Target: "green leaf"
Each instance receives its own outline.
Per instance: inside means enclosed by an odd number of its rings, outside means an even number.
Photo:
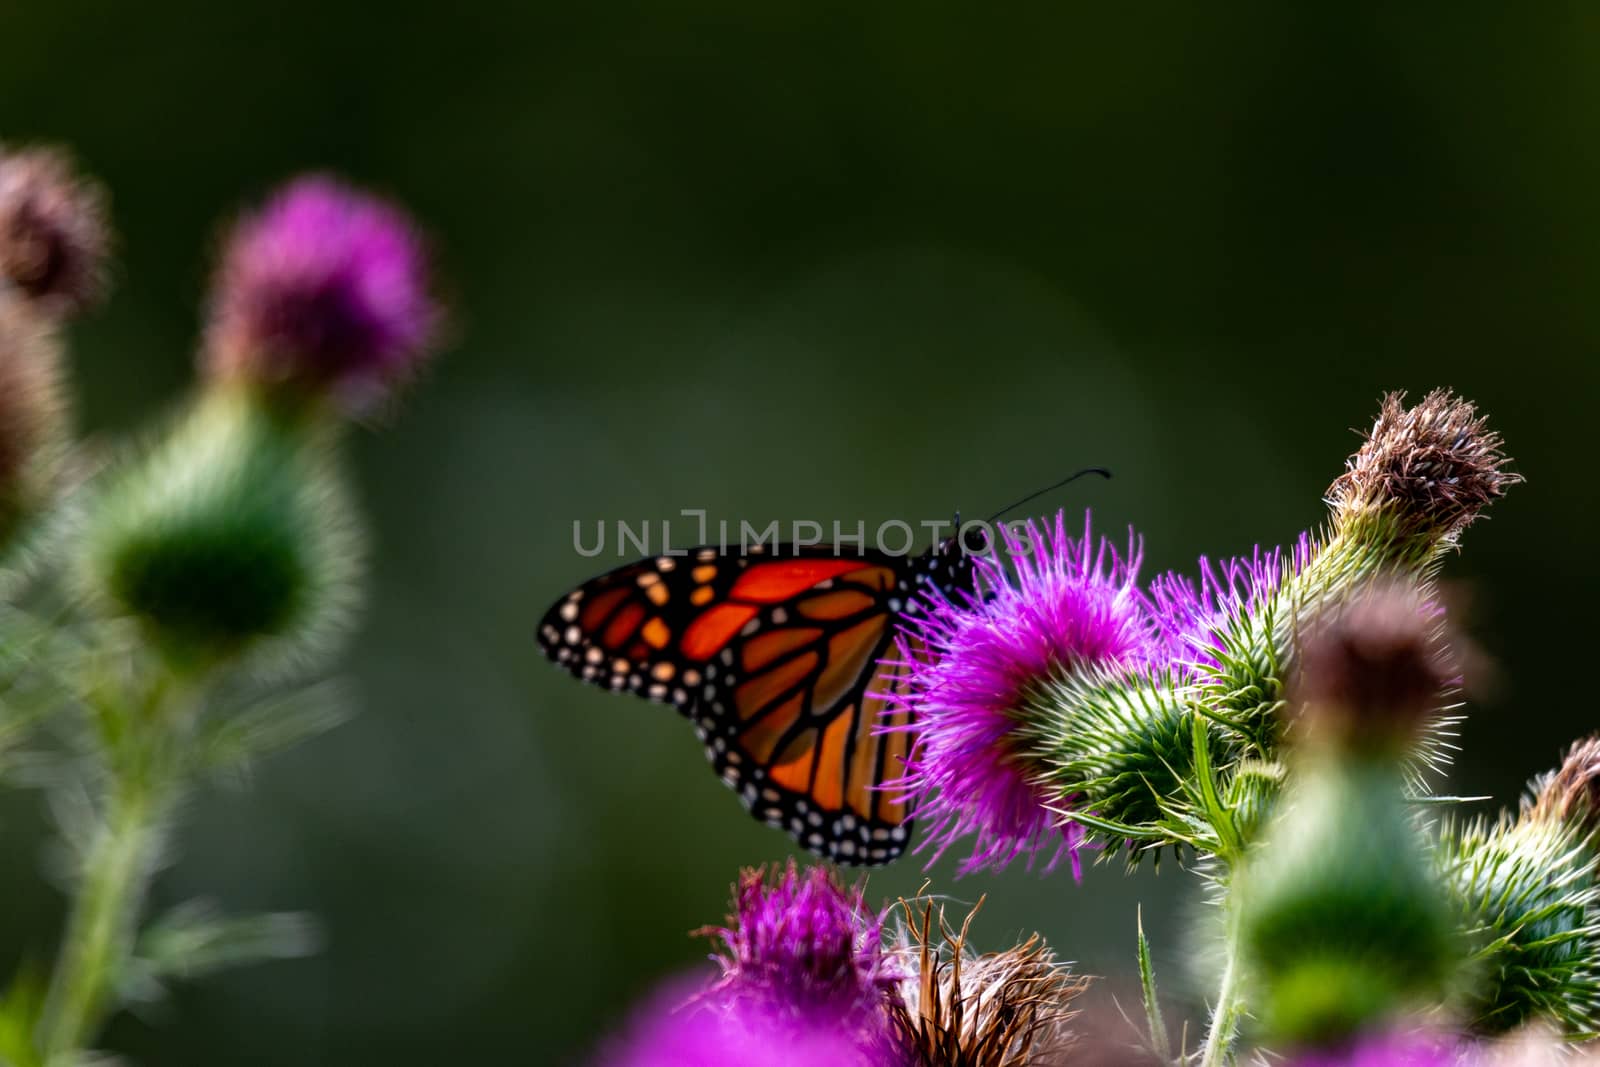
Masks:
[[[47,986],[46,977],[38,967],[25,962],[16,974],[0,1000],[0,1062],[7,1067],[42,1067],[42,1061],[36,1049],[34,1037],[44,1006]]]
[[[1203,809],[1210,824],[1216,832],[1219,844],[1218,854],[1231,864],[1242,857],[1242,841],[1229,811],[1221,798],[1210,761],[1210,741],[1207,721],[1203,716],[1195,715],[1191,719],[1194,733],[1194,763],[1195,779]]]
[[[267,913],[230,917],[218,915],[212,906],[203,902],[192,902],[178,907],[144,931],[124,981],[126,995],[135,1000],[152,1000],[160,995],[165,979],[193,979],[219,970],[271,960],[299,958],[314,954],[322,941],[315,921],[306,913]]]
[[[200,737],[195,758],[197,768],[228,779],[246,779],[255,761],[287,749],[335,728],[350,717],[350,705],[345,686],[336,680],[321,682],[282,694],[274,694],[241,711],[218,718]]]
[[[1153,1050],[1164,1063],[1170,1063],[1172,1059],[1169,1037],[1161,1014],[1149,947],[1149,943],[1142,926],[1142,906],[1136,912],[1138,965],[1144,1004]]]

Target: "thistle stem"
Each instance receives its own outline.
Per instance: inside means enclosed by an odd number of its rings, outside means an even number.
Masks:
[[[163,838],[161,799],[148,782],[120,776],[113,784],[104,821],[96,831],[85,860],[81,884],[74,902],[47,1001],[40,1033],[40,1047],[48,1064],[82,1049],[99,1032],[119,974],[131,954],[139,917]]]
[[[116,700],[93,704],[107,773],[103,812],[83,855],[80,876],[36,1035],[37,1046],[47,1066],[69,1061],[95,1039],[114,1005],[116,989],[132,955],[149,886],[166,841],[169,811],[181,787],[175,755],[182,750],[185,719],[194,691],[163,674],[131,708],[118,707]]]
[[[1226,906],[1228,910],[1224,966],[1201,1060],[1200,1067],[1222,1067],[1231,1061],[1232,1048],[1237,1032],[1237,1022],[1243,1007],[1241,995],[1240,928],[1237,905],[1230,901]]]

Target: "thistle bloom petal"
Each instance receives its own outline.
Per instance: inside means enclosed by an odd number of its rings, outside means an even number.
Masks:
[[[1427,1031],[1398,1031],[1363,1038],[1344,1046],[1305,1053],[1290,1060],[1291,1067],[1468,1067],[1478,1061],[1471,1051],[1459,1042]]]
[[[1022,536],[1006,529],[1004,549],[1015,563],[1009,570],[994,557],[978,560],[978,594],[956,600],[934,596],[921,603],[899,648],[910,682],[903,693],[888,694],[893,710],[914,712],[916,741],[903,777],[887,785],[903,792],[915,815],[931,825],[924,847],[933,847],[935,860],[964,836],[975,838],[972,854],[961,865],[962,874],[986,867],[1002,868],[1019,856],[1046,856],[1046,870],[1068,857],[1078,875],[1081,829],[1046,809],[1019,729],[1029,691],[1069,672],[1102,667],[1136,667],[1157,661],[1163,653],[1159,635],[1135,580],[1141,554],[1132,533],[1126,553],[1120,554],[1106,541],[1094,542],[1087,520],[1082,538],[1069,537],[1060,513],[1051,527],[1028,523]]]
[[[644,1006],[624,1036],[598,1058],[599,1067],[740,1067],[751,1062],[793,1067],[901,1067],[908,1061],[888,1010],[898,976],[884,966],[880,922],[858,888],[846,887],[823,866],[801,870],[792,860],[774,873],[762,868],[745,870],[734,888],[733,910],[725,927],[702,931],[720,940],[722,977],[706,988],[687,981],[669,985]]]
[[[1291,576],[1299,573],[1311,558],[1317,546],[1309,534],[1303,533],[1288,548],[1274,547],[1265,551],[1258,545],[1250,555],[1217,561],[1201,556],[1198,566],[1199,582],[1174,571],[1159,576],[1149,585],[1148,596],[1159,629],[1166,657],[1174,666],[1215,665],[1217,644],[1228,620],[1256,610]]]
[[[423,242],[411,221],[397,208],[325,177],[298,178],[276,194],[259,212],[240,221],[227,243],[215,284],[207,358],[214,373],[268,383],[290,382],[313,389],[328,386],[360,398],[408,376],[424,356],[440,315],[429,294]]]
[[[719,957],[724,974],[718,989],[731,995],[758,999],[795,1014],[838,1018],[879,1007],[889,980],[882,974],[879,921],[868,908],[860,890],[843,886],[827,869],[816,865],[802,872],[792,860],[773,878],[764,868],[744,871],[735,887],[734,910],[727,927],[711,931],[723,944],[724,951]]]
[[[698,998],[678,985],[658,994],[639,1012],[620,1038],[601,1051],[595,1062],[596,1067],[745,1067],[757,1063],[780,1067],[898,1067],[903,1061],[892,1049],[864,1050],[848,1029],[787,1018],[767,1004],[749,1000],[717,1003]]]

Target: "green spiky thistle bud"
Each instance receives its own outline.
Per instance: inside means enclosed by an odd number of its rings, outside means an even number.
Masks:
[[[325,425],[273,406],[257,392],[217,387],[206,394],[147,454],[114,474],[89,515],[83,571],[90,590],[116,609],[137,619],[151,642],[176,668],[195,669],[248,653],[312,652],[339,629],[351,604],[357,553],[356,524],[331,463]]]
[[[1306,636],[1295,696],[1303,709],[1291,758],[1289,783],[1261,843],[1238,876],[1235,901],[1247,967],[1259,987],[1251,1002],[1265,1031],[1275,1040],[1311,1044],[1342,1038],[1401,1008],[1439,996],[1459,957],[1454,931],[1408,799],[1403,757],[1408,735],[1416,730],[1445,680],[1435,642],[1436,629],[1408,590],[1376,589],[1316,619]]]
[[[1600,890],[1597,884],[1596,783],[1600,773],[1600,739],[1589,738],[1574,745],[1560,768],[1535,780],[1518,816],[1445,826],[1438,850],[1439,863],[1460,923],[1475,943],[1475,981],[1465,999],[1464,1014],[1479,1031],[1501,1033],[1535,1020],[1554,1024],[1573,1037],[1600,1031]]]

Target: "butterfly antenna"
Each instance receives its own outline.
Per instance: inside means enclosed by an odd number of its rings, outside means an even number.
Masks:
[[[987,520],[990,524],[997,521],[1009,512],[1045,494],[1061,488],[1082,477],[1093,474],[1109,479],[1113,476],[1108,469],[1101,467],[1086,467],[1058,482],[1035,491],[1001,509]]]

